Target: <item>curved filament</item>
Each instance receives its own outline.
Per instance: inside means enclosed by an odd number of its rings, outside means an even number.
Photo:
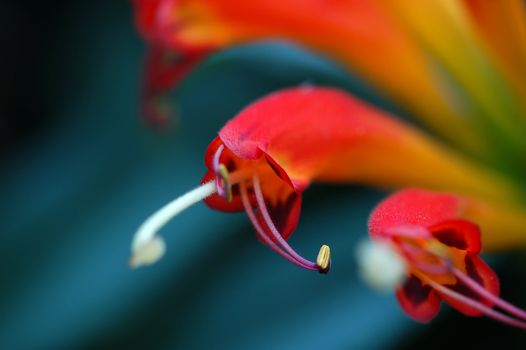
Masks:
[[[424,274],[416,273],[416,274],[421,280],[426,282],[437,291],[446,295],[452,299],[479,311],[483,313],[487,316],[500,322],[519,328],[526,330],[526,322],[521,321],[504,314],[489,307],[481,303],[471,299],[438,283],[433,280]]]
[[[267,233],[261,228],[254,212],[249,198],[246,184],[242,181],[240,184],[240,190],[242,202],[247,215],[258,235],[266,244],[283,257],[287,260],[301,267],[311,270],[318,270],[317,266],[313,267],[313,266],[304,264],[296,259],[292,256],[286,252],[281,249],[272,239],[268,237]]]
[[[274,224],[271,219],[267,208],[265,202],[261,188],[259,178],[257,174],[254,174],[253,179],[254,191],[259,210],[263,218],[265,223],[269,229],[271,233],[273,238],[278,242],[281,247],[302,265],[309,266],[313,269],[318,270],[318,265],[302,257],[294,250],[290,246],[287,242],[283,237]]]

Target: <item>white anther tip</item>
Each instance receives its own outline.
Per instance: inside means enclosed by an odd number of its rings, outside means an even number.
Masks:
[[[385,242],[368,240],[360,243],[357,248],[356,253],[356,257],[358,261],[360,275],[365,282],[372,287],[382,292],[387,292],[391,291],[402,283],[406,276],[406,266],[401,257],[397,254],[389,243]]]
[[[160,237],[157,236],[149,241],[138,246],[132,251],[132,255],[129,261],[129,266],[132,268],[137,268],[141,266],[145,266],[153,264],[160,260],[164,254],[166,250],[166,246],[164,240]]]

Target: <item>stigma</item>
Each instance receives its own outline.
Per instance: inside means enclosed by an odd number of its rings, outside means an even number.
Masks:
[[[358,264],[360,277],[370,286],[381,292],[391,291],[402,284],[405,281],[407,268],[406,264],[402,257],[394,250],[388,242],[368,240],[364,240],[358,245],[356,251],[356,256]]]
[[[153,214],[139,227],[134,236],[131,249],[131,257],[129,261],[130,267],[135,268],[142,266],[150,265],[161,259],[165,252],[165,246],[164,239],[157,234],[159,230],[175,217],[186,209],[213,194],[218,190],[213,182],[209,182],[198,187],[175,199],[164,206]]]

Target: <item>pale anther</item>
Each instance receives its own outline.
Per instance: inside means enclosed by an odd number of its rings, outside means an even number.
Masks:
[[[319,272],[322,273],[328,273],[330,269],[331,263],[331,256],[330,247],[326,244],[322,245],[319,251],[316,262],[319,268]]]

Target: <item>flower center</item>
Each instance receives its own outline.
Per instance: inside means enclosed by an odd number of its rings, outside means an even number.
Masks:
[[[449,298],[459,303],[477,310],[481,312],[487,316],[496,320],[519,328],[526,329],[526,312],[502,299],[488,290],[482,285],[471,277],[459,267],[455,259],[455,253],[449,248],[443,244],[437,241],[428,239],[424,241],[422,245],[414,245],[410,252],[404,245],[397,245],[407,258],[409,255],[410,272],[422,281]],[[450,286],[458,283],[462,284],[468,291],[481,298],[478,299],[466,294],[461,293]],[[503,312],[493,309],[491,305],[495,307],[500,308]],[[452,278],[455,278],[455,283],[448,283]]]
[[[239,182],[241,198],[245,210],[258,236],[262,241],[287,260],[301,267],[311,270],[315,270],[321,273],[327,273],[330,268],[330,248],[326,245],[321,246],[316,262],[309,261],[297,253],[288,243],[283,237],[283,234],[278,230],[269,213],[261,187],[261,183],[256,170],[252,175],[252,182],[248,179]],[[213,168],[216,175],[216,181],[217,193],[225,198],[229,203],[232,199],[232,183],[229,178],[228,170],[224,164],[220,163],[220,158],[224,148],[224,144],[218,147],[213,159]],[[254,211],[249,194],[249,187],[250,183],[256,198],[256,208],[263,219],[263,223],[267,229],[261,226]]]

